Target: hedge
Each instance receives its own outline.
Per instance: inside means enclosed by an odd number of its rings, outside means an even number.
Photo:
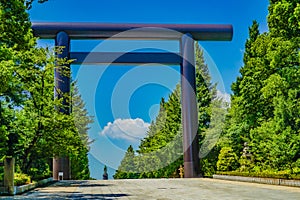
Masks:
[[[238,176],[251,177],[268,178],[274,178],[285,179],[289,179],[300,180],[300,174],[290,174],[284,171],[282,172],[270,172],[266,171],[262,172],[245,172],[233,171],[221,172],[219,171],[215,174],[222,175]]]
[[[15,173],[14,178],[14,185],[17,186],[23,185],[31,183],[31,179],[30,176],[29,176],[25,174],[17,173]]]

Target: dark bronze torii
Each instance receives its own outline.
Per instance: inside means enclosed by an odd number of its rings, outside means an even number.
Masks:
[[[152,63],[177,64],[181,66],[181,90],[182,112],[183,136],[184,162],[184,178],[198,177],[200,172],[199,149],[198,137],[197,133],[198,127],[198,120],[196,91],[195,68],[194,40],[201,41],[228,41],[232,40],[233,34],[233,29],[231,25],[182,24],[138,24],[104,23],[38,22],[33,22],[32,27],[33,31],[36,36],[42,39],[55,39],[55,46],[64,46],[62,53],[57,55],[60,58],[74,59],[73,64],[90,63],[98,64],[101,63]],[[70,39],[108,39],[107,38],[132,40],[133,39],[151,40],[155,39],[162,40],[179,40],[181,46],[180,53],[138,52],[70,52]],[[65,158],[53,158],[53,176],[54,180],[58,180],[58,172],[63,172],[63,179],[67,180],[71,178],[69,159]],[[70,93],[70,77],[63,75],[57,70],[55,73],[56,87],[63,93]],[[54,95],[60,97],[58,93]],[[118,34],[124,32],[124,34]]]

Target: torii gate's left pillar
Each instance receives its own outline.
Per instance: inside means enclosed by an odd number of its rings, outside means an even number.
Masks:
[[[71,107],[69,101],[63,96],[65,95],[70,96],[70,64],[60,64],[58,61],[55,70],[55,98],[63,98],[63,107],[59,108],[59,111],[65,114],[70,114],[70,109]],[[56,180],[61,180],[59,179],[67,180],[71,179],[71,168],[70,161],[69,157],[54,157],[53,160],[53,179]],[[57,58],[66,59],[68,60],[70,57],[70,39],[67,33],[63,32],[59,32],[56,36],[55,41],[55,46],[62,47],[62,51],[56,54]],[[61,141],[56,141],[59,142]]]

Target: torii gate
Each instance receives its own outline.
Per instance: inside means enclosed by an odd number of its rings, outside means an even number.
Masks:
[[[43,39],[55,39],[55,46],[64,46],[63,53],[56,55],[60,58],[74,59],[74,64],[79,64],[84,63],[95,64],[112,62],[115,63],[150,63],[173,64],[180,65],[181,77],[181,91],[182,113],[183,137],[184,163],[184,178],[198,177],[200,169],[199,150],[198,137],[197,133],[198,127],[198,120],[195,76],[195,67],[194,40],[211,41],[232,41],[233,29],[231,25],[212,25],[190,24],[120,24],[90,23],[70,23],[42,22],[40,23],[32,23],[32,28],[36,36]],[[180,41],[180,53],[136,52],[123,52],[119,53],[113,52],[70,52],[70,39],[106,39],[112,37],[115,39],[122,39],[131,40],[136,39],[151,40],[155,39],[164,40],[176,40]],[[63,171],[63,179],[71,179],[69,159],[65,158],[53,158],[53,176],[54,180],[59,180],[58,173]],[[56,86],[63,93],[70,93],[70,77],[63,75],[57,70],[55,73]],[[122,34],[118,38],[118,33],[129,31],[128,33]],[[61,97],[57,93],[56,97]]]

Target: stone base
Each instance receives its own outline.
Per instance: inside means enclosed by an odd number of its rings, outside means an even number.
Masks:
[[[57,158],[53,158],[53,180],[70,180],[71,178],[70,159],[67,157],[60,158],[56,157]]]
[[[197,178],[201,177],[201,175],[197,173],[196,168],[195,170],[194,162],[184,162],[184,178]]]

